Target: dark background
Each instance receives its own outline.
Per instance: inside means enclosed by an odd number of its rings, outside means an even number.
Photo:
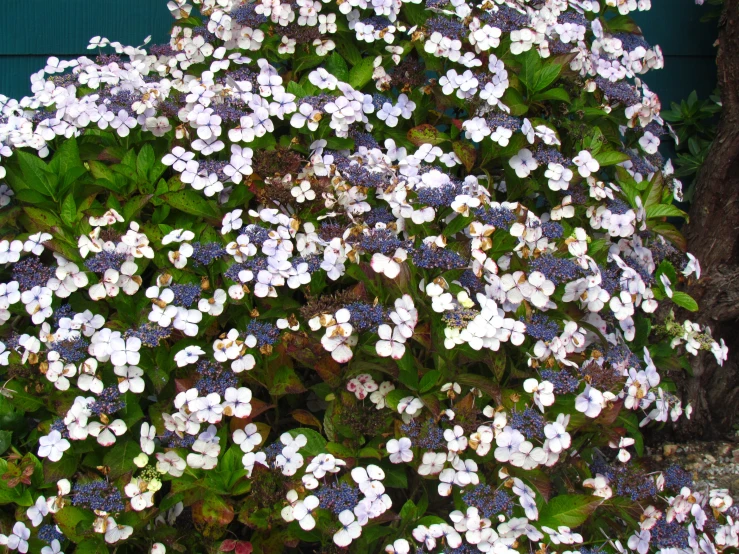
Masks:
[[[153,42],[165,43],[173,20],[166,7],[166,0],[3,0],[0,15],[0,94],[16,98],[30,94],[30,75],[45,66],[47,57],[73,58],[82,55],[94,56],[97,51],[88,51],[86,47],[91,37],[99,35],[124,44],[141,45],[147,35],[153,35]],[[701,99],[709,95],[715,86],[716,76],[714,41],[716,35],[715,22],[703,23],[698,21],[706,9],[695,5],[694,0],[652,0],[652,12],[636,12],[635,19],[645,32],[648,42],[661,45],[666,59],[666,69],[648,73],[645,80],[660,96],[664,108],[669,108],[671,101],[678,101],[696,89]]]

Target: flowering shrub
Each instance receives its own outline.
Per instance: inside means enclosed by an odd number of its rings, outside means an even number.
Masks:
[[[686,369],[685,354],[710,349],[721,363],[727,348],[673,309],[697,310],[696,302],[679,288],[701,270],[668,217],[684,216],[672,203],[682,187],[657,149],[664,132],[659,100],[638,77],[663,63],[660,49],[649,45],[628,16],[650,0],[410,1],[202,1],[198,10],[181,0],[168,2],[176,21],[169,45],[133,48],[95,36],[89,47],[114,50],[67,62],[53,58],[32,79],[33,95],[18,102],[2,98],[0,188],[2,365],[5,381],[0,398],[2,544],[20,552],[309,552],[627,552],[707,552],[738,547],[737,510],[726,490],[695,490],[690,474],[678,467],[654,468],[643,460],[642,426],[690,416],[669,382],[669,372]]]

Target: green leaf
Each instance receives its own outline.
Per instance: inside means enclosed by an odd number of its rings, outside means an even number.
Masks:
[[[62,222],[57,215],[49,211],[31,207],[24,207],[23,209],[30,219],[42,228],[49,228],[61,226]]]
[[[56,187],[55,186],[55,176],[53,183],[51,173],[48,167],[38,156],[27,153],[21,150],[17,150],[16,153],[23,176],[23,182],[30,188],[49,197],[55,198]]]
[[[63,221],[69,226],[73,226],[76,220],[77,216],[77,208],[73,194],[68,194],[64,200],[62,204],[60,214]]]
[[[439,379],[441,372],[437,370],[433,370],[424,374],[420,382],[419,387],[419,392],[424,393],[430,391],[435,385]]]
[[[570,96],[564,88],[559,87],[540,92],[534,95],[532,99],[536,101],[553,100],[561,101],[569,103],[571,102]]]
[[[534,80],[530,88],[535,92],[543,91],[556,80],[562,69],[562,65],[550,62],[549,62],[536,73]]]
[[[334,76],[340,81],[347,82],[349,77],[349,71],[346,62],[339,53],[334,51],[326,60],[324,63],[324,67],[328,72]]]
[[[83,541],[83,537],[77,532],[77,527],[80,523],[80,528],[91,528],[95,516],[92,511],[67,505],[52,516],[64,534],[68,538],[74,542],[79,543]]]
[[[473,145],[468,142],[462,141],[454,141],[452,144],[453,151],[459,157],[467,171],[471,171],[475,163],[477,155],[477,151]],[[453,125],[452,129],[457,129]]]
[[[127,201],[124,207],[123,216],[126,221],[129,221],[135,217],[141,209],[147,205],[153,196],[150,193],[145,195],[141,195],[135,196]]]
[[[287,86],[287,92],[296,96],[296,98],[301,98],[307,96],[307,93],[301,85],[294,81],[290,81]]]
[[[141,453],[141,449],[137,443],[133,441],[127,441],[122,443],[118,443],[110,449],[108,449],[103,459],[103,463],[110,469],[109,477],[114,480],[121,476],[133,471],[137,468],[132,460]]]
[[[189,189],[173,192],[161,195],[160,198],[174,209],[200,217],[211,220],[221,220],[221,214],[214,202],[206,200],[200,192]]]
[[[407,136],[408,140],[416,146],[419,146],[423,144],[428,144],[437,145],[442,143],[447,140],[437,128],[429,124],[422,124],[409,130]]]
[[[405,503],[401,509],[399,515],[401,522],[406,523],[415,520],[417,512],[417,508],[414,502],[409,499]]]
[[[43,402],[37,394],[30,394],[22,389],[22,385],[15,383],[11,383],[6,386],[6,390],[11,393],[10,402],[18,409],[25,412],[32,412],[37,410],[43,406]]]
[[[522,55],[522,66],[518,77],[529,90],[534,90],[534,84],[542,67],[541,58],[536,50],[532,49]]]
[[[622,162],[626,161],[630,159],[627,155],[621,152],[613,151],[602,151],[597,154],[594,157],[601,167],[615,165]]]
[[[109,551],[105,542],[102,538],[95,537],[97,538],[88,538],[77,544],[74,550],[75,554],[108,554]]]
[[[673,292],[672,301],[677,305],[692,312],[698,311],[699,307],[697,303],[691,296],[686,293],[678,291]]]
[[[47,457],[43,462],[43,474],[44,480],[48,483],[54,483],[64,478],[71,478],[76,472],[79,461],[79,457],[74,455],[69,452],[65,452],[64,456],[57,462],[50,462]]]
[[[589,516],[602,501],[596,497],[581,495],[561,495],[553,498],[544,506],[540,513],[538,522],[540,526],[547,526],[555,529],[560,526],[566,526],[573,529],[585,522]]]
[[[348,83],[357,90],[359,90],[371,80],[374,70],[374,60],[371,56],[367,58],[364,58],[351,69],[348,76]]]
[[[353,34],[347,33],[340,33],[337,38],[340,40],[335,40],[336,44],[336,49],[339,53],[347,62],[353,66],[355,66],[362,61],[362,55],[355,43]],[[351,76],[350,78],[350,85],[351,83]]]
[[[458,213],[457,215],[450,223],[445,226],[443,230],[442,235],[446,237],[450,237],[461,231],[465,228],[475,219],[471,216],[466,217]]]
[[[0,432],[0,454],[2,454],[10,447],[12,439],[12,432],[4,430]]]
[[[294,439],[299,435],[303,435],[307,441],[306,445],[300,448],[301,452],[305,453],[311,456],[314,456],[326,452],[327,441],[321,434],[314,430],[309,428],[298,428],[287,431]]]
[[[679,230],[672,224],[664,222],[650,222],[648,225],[650,229],[656,233],[661,235],[673,243],[677,247],[684,251],[687,251],[687,243],[685,238]]]
[[[271,395],[276,396],[282,396],[286,394],[300,394],[306,391],[304,386],[293,369],[286,365],[279,365],[270,377],[271,384],[268,388]]]
[[[419,385],[418,372],[416,365],[416,361],[410,349],[406,348],[403,356],[397,362],[400,371],[398,377],[401,383],[413,390],[417,390]]]
[[[383,480],[383,484],[387,487],[394,488],[407,489],[408,487],[407,475],[405,469],[404,464],[397,465],[389,464],[383,464],[382,468],[386,475],[385,479]]]
[[[687,218],[687,214],[672,204],[655,204],[657,205],[647,206],[646,211],[647,219],[666,217],[676,217]]]
[[[152,168],[156,160],[154,151],[151,145],[147,143],[141,149],[138,154],[136,162],[136,169],[139,176],[142,180],[146,180],[150,169]]]

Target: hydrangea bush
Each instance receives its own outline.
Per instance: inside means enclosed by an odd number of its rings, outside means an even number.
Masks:
[[[671,203],[682,187],[657,149],[665,132],[658,98],[639,77],[663,64],[661,52],[648,44],[628,14],[649,8],[650,0],[434,0],[312,1],[172,0],[168,5],[176,21],[169,44],[133,48],[98,36],[90,42],[98,57],[50,61],[32,80],[33,95],[16,102],[0,96],[1,355],[4,384],[0,391],[1,543],[18,552],[67,553],[213,552],[564,553],[712,553],[738,547],[737,510],[726,490],[698,490],[687,471],[643,461],[643,426],[689,417],[668,376],[689,369],[684,355],[710,349],[721,363],[727,348],[684,316],[699,307],[681,288],[701,273],[674,223],[685,215]]]

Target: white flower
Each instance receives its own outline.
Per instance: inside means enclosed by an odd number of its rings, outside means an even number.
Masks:
[[[222,408],[222,413],[227,416],[233,416],[239,418],[245,418],[249,416],[251,412],[251,405],[252,393],[250,389],[246,387],[241,387],[237,389],[233,387],[229,387],[225,390],[224,397],[224,402]]]
[[[444,438],[447,442],[447,449],[451,452],[462,452],[467,448],[468,440],[464,433],[464,429],[459,425],[455,425],[452,429],[446,429],[443,434]]]
[[[202,319],[202,312],[198,310],[179,307],[178,306],[176,315],[173,322],[174,328],[182,331],[185,335],[193,337],[198,334],[198,324]]]
[[[175,146],[172,150],[172,152],[165,155],[161,160],[164,165],[172,166],[175,171],[182,173],[185,169],[188,162],[194,159],[195,154],[186,150],[180,146]]]
[[[640,554],[645,554],[648,552],[650,544],[651,534],[648,530],[643,530],[636,533],[630,537],[627,543],[628,547],[632,550],[636,551]]]
[[[34,527],[38,527],[49,512],[48,505],[45,496],[39,496],[34,505],[33,505],[27,509],[26,514]]]
[[[532,172],[538,168],[538,163],[529,149],[522,149],[509,160],[509,164],[519,178],[527,178]]]
[[[187,230],[179,229],[175,229],[163,237],[161,241],[162,245],[167,245],[173,242],[177,242],[178,243],[191,240],[195,238],[194,232]]]
[[[135,511],[141,511],[153,505],[153,500],[154,492],[149,491],[147,488],[148,483],[135,477],[124,487],[124,491],[130,500],[131,506]]]
[[[555,400],[553,384],[547,381],[542,381],[540,384],[535,378],[529,378],[524,381],[523,386],[524,390],[529,393],[533,393],[534,402],[543,413],[544,411],[544,406],[551,406]]]
[[[333,359],[340,363],[346,363],[352,358],[353,354],[351,347],[357,343],[358,337],[352,334],[353,328],[349,322],[350,316],[349,310],[342,308],[335,314],[335,323],[327,327],[324,337],[322,337],[321,342],[325,349],[331,353]]]
[[[183,367],[190,364],[197,363],[199,356],[204,355],[205,351],[201,347],[194,345],[190,345],[175,354],[174,359],[178,367]]]
[[[343,510],[338,517],[342,526],[333,536],[333,540],[336,545],[343,548],[348,546],[352,541],[361,535],[362,529],[360,525],[356,520],[354,514],[349,510]]]
[[[502,432],[496,436],[496,441],[497,447],[494,453],[495,459],[502,463],[510,462],[513,454],[519,451],[519,447],[525,440],[523,434],[507,425]]]
[[[399,440],[393,439],[389,440],[386,445],[386,451],[390,454],[389,458],[392,464],[407,463],[413,460],[412,443],[408,437],[403,437]]]
[[[140,431],[140,445],[142,450],[145,454],[149,455],[153,454],[155,447],[154,439],[156,435],[156,428],[152,425],[147,422],[143,422]]]
[[[391,279],[395,278],[400,274],[401,265],[407,258],[407,254],[406,250],[398,247],[392,257],[385,256],[384,254],[378,252],[373,254],[371,261],[372,268],[375,272],[380,273]]]
[[[41,550],[41,554],[63,554],[59,540],[55,539],[51,541],[50,546],[44,546]]]
[[[115,444],[117,436],[123,435],[126,431],[127,427],[124,421],[120,419],[117,419],[106,425],[99,422],[90,422],[87,428],[90,435],[97,438],[97,442],[101,445],[107,447]]]
[[[118,385],[119,391],[123,394],[130,390],[132,393],[139,394],[143,392],[145,388],[145,383],[142,377],[144,373],[143,370],[136,366],[123,365],[114,367],[114,373],[120,377]]]
[[[349,392],[353,392],[358,400],[363,400],[370,393],[378,390],[378,385],[369,374],[360,374],[348,382],[346,388]]]
[[[388,324],[383,324],[378,327],[377,333],[380,338],[376,344],[376,351],[379,356],[384,357],[390,356],[394,359],[398,360],[402,358],[406,349],[405,344],[406,338],[402,335],[399,327],[391,328]]]
[[[241,228],[243,224],[243,220],[241,218],[243,211],[242,209],[237,209],[227,213],[224,217],[222,223],[221,233],[224,235],[228,233],[233,230],[237,230]]]
[[[126,339],[120,337],[116,337],[110,340],[110,361],[114,366],[137,365],[140,360],[140,355],[139,351],[142,344],[141,340],[137,337],[130,337]]]
[[[11,550],[17,550],[22,553],[28,552],[29,543],[28,542],[31,533],[30,531],[23,522],[16,522],[12,529],[12,533],[8,536],[0,533],[0,545],[5,545]]]
[[[594,418],[598,416],[605,405],[605,400],[603,394],[598,390],[592,387],[588,384],[583,392],[575,398],[575,407],[577,411],[584,413],[587,417]]]
[[[532,304],[540,309],[546,307],[549,301],[549,297],[554,293],[555,287],[554,283],[546,278],[543,273],[534,270],[528,277],[528,281],[531,286],[531,295],[530,297]]]
[[[579,154],[573,158],[573,162],[577,167],[580,175],[585,178],[589,177],[592,173],[596,173],[600,168],[598,161],[593,158],[591,154],[587,150],[579,151]]]
[[[312,190],[310,182],[307,180],[303,180],[298,184],[291,188],[291,195],[295,198],[298,203],[302,203],[306,201],[306,200],[311,201],[315,199],[316,197],[315,191]]]
[[[558,453],[570,447],[571,443],[571,437],[566,431],[562,421],[561,423],[558,416],[558,421],[548,423],[544,428],[544,434],[547,440],[545,445],[552,453]]]
[[[439,474],[444,467],[447,457],[445,453],[427,452],[422,455],[422,462],[418,469],[418,473],[423,476]]]
[[[409,554],[411,547],[409,542],[405,539],[401,538],[402,539],[396,539],[392,544],[388,544],[385,548],[385,552],[389,554]]]
[[[47,458],[52,462],[57,462],[62,458],[63,452],[70,448],[71,445],[68,440],[64,439],[59,431],[53,430],[47,435],[39,438],[39,445],[38,456],[42,458]]]
[[[39,257],[44,250],[43,243],[52,239],[53,237],[50,233],[39,232],[28,237],[23,245],[23,250],[26,252],[30,252]]]
[[[239,445],[243,452],[247,453],[253,451],[262,441],[262,437],[257,428],[253,423],[249,423],[243,429],[237,429],[233,434],[233,440],[235,444]]]
[[[186,461],[179,456],[176,451],[171,450],[165,453],[157,453],[156,455],[157,459],[156,470],[163,474],[168,474],[174,477],[182,476],[187,465]]]
[[[105,541],[110,544],[116,543],[116,542],[127,539],[133,532],[133,527],[125,525],[118,525],[112,517],[106,517],[104,526],[105,532]]]

